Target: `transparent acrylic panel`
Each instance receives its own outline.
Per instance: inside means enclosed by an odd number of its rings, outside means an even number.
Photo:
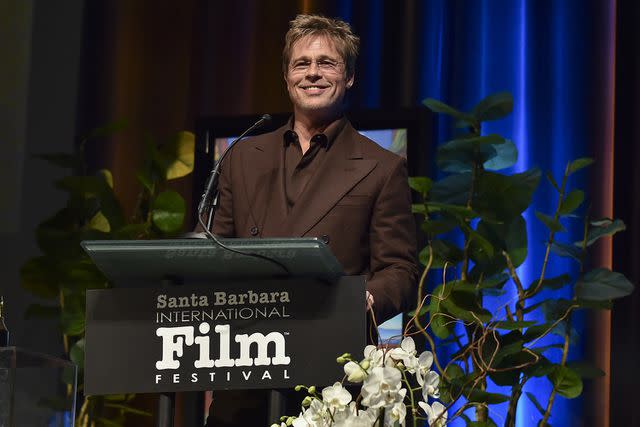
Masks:
[[[0,427],[22,427],[27,426],[68,427],[74,425],[77,372],[75,365],[68,361],[37,353],[27,351],[14,347],[1,347],[0,352]]]

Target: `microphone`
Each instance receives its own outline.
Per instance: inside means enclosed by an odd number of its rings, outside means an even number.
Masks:
[[[228,146],[213,167],[209,176],[198,207],[198,214],[201,218],[207,207],[213,211],[217,205],[218,201],[217,185],[221,166],[224,159],[231,151],[239,141],[255,130],[270,122],[273,118],[268,114],[263,114],[260,119],[247,129]],[[207,225],[208,229],[211,225],[212,215],[209,215],[209,219]]]

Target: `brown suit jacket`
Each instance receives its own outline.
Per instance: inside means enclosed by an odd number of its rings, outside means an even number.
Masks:
[[[288,214],[284,190],[284,159],[283,136],[288,127],[248,139],[238,144],[228,156],[223,165],[219,182],[220,204],[214,219],[213,232],[226,237],[319,237],[328,244],[348,275],[366,275],[367,288],[375,298],[374,310],[378,324],[414,304],[417,277],[415,227],[410,205],[411,199],[407,181],[406,163],[404,159],[380,147],[374,142],[361,135],[348,122],[334,141],[316,172]]]

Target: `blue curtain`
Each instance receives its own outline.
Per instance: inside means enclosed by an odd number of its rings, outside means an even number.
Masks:
[[[404,31],[398,23],[398,10],[403,8],[401,20],[414,22],[417,32],[412,38],[414,45],[410,48],[417,58],[413,103],[432,97],[462,109],[469,109],[483,97],[498,91],[510,91],[515,99],[513,114],[508,118],[487,124],[483,132],[501,134],[513,140],[519,149],[519,159],[512,173],[536,167],[561,177],[568,162],[578,157],[593,156],[607,148],[608,141],[598,140],[598,136],[606,134],[607,124],[603,118],[609,115],[612,85],[611,71],[614,52],[615,1],[554,0],[427,0],[415,3],[413,8],[394,2],[395,11],[379,0],[367,3],[366,11],[354,6],[352,1],[340,2],[336,12],[352,22],[363,39],[363,50],[359,62],[358,77],[360,86],[354,105],[365,108],[389,108],[395,99],[384,96],[385,88],[391,86],[398,90],[398,84],[385,67],[399,69],[397,52],[401,47],[387,45],[393,32]],[[552,214],[557,204],[557,194],[544,178],[534,196],[534,207],[525,214],[528,223],[529,259],[518,271],[527,285],[538,277],[543,260],[547,229],[535,218],[534,210]],[[551,424],[565,426],[582,424],[582,398],[571,400],[556,397]],[[541,417],[531,402],[523,395],[517,416],[518,426],[534,426]],[[589,336],[584,329],[584,318],[578,313],[573,324],[578,338],[568,359],[582,358],[586,340]],[[577,266],[565,258],[552,257],[546,276],[551,277],[567,272],[575,277],[578,273]],[[533,379],[528,382],[524,392],[532,392],[544,406],[552,388],[546,379]],[[438,141],[443,142],[452,135],[450,123],[439,117]],[[585,188],[588,183],[584,172],[572,179],[569,188]],[[490,414],[499,425],[504,420],[507,405],[503,404]],[[564,223],[574,238],[581,235],[581,223]],[[559,348],[553,355],[552,362],[560,362],[561,352]],[[411,78],[397,71],[396,79]],[[488,308],[496,309],[495,302],[487,301]],[[465,425],[460,418],[454,425]],[[548,343],[560,341],[551,337]]]

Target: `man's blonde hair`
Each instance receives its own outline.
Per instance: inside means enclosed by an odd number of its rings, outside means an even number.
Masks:
[[[355,62],[358,54],[359,46],[359,37],[353,33],[349,24],[341,20],[326,17],[319,15],[315,15],[299,14],[294,20],[290,21],[290,27],[285,36],[285,43],[283,51],[283,70],[285,74],[287,73],[291,57],[292,48],[295,43],[302,38],[309,36],[323,35],[332,40],[341,57],[345,64],[346,72],[347,76],[352,76],[355,69]]]

